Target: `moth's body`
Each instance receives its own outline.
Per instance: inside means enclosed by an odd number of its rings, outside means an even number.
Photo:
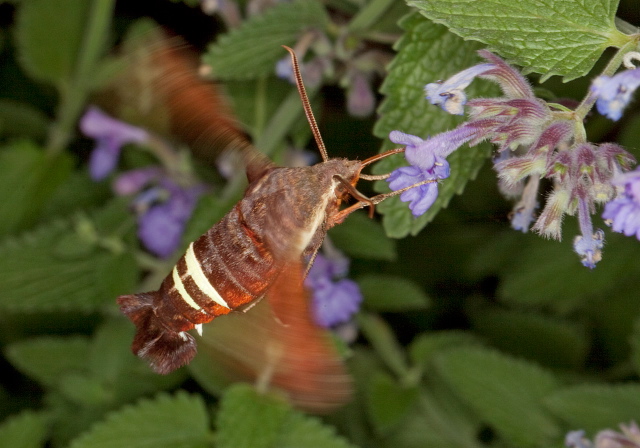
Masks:
[[[265,294],[285,264],[293,261],[302,264],[304,259],[313,255],[322,243],[329,224],[327,220],[338,212],[341,201],[346,194],[339,178],[352,182],[357,180],[361,167],[361,162],[341,159],[332,159],[311,167],[289,168],[257,165],[248,169],[251,182],[244,196],[222,220],[189,246],[186,252],[162,283],[158,291],[120,297],[118,301],[124,313],[138,326],[132,349],[137,355],[148,359],[154,369],[160,373],[167,373],[190,361],[196,353],[195,340],[186,332],[223,314],[248,308]]]

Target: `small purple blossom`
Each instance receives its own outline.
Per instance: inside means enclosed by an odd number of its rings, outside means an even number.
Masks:
[[[349,321],[352,315],[357,312],[363,299],[359,287],[354,281],[344,278],[348,271],[349,260],[340,253],[335,248],[329,256],[318,253],[306,279],[305,284],[312,292],[312,306],[314,318],[318,325],[327,328]]]
[[[625,70],[611,77],[603,75],[596,78],[593,82],[591,87],[591,91],[597,98],[596,105],[599,113],[606,116],[612,120],[616,121],[620,119],[623,111],[630,101],[633,94],[640,84],[640,67],[639,69]]]
[[[432,169],[436,163],[437,158],[440,162],[464,143],[476,136],[477,130],[462,125],[456,129],[442,133],[430,138],[423,140],[422,138],[398,131],[393,131],[389,134],[389,138],[392,142],[405,146],[405,157],[411,165],[426,170]]]
[[[566,435],[565,440],[565,446],[569,448],[591,448],[592,446],[591,442],[585,437],[585,430],[574,430],[576,431],[571,431]]]
[[[540,180],[538,176],[530,176],[522,194],[521,200],[516,205],[513,210],[513,215],[511,219],[512,229],[521,231],[527,233],[534,218],[534,213],[539,205],[536,199]]]
[[[628,426],[623,424],[620,425],[621,432],[617,432],[610,429],[603,430],[597,433],[593,442],[586,438],[583,430],[569,432],[565,438],[565,445],[569,448],[640,448],[640,430],[635,422],[631,422]]]
[[[463,107],[466,103],[466,97],[464,90],[479,75],[493,68],[493,64],[485,63],[471,67],[460,72],[450,78],[444,82],[438,82],[430,83],[425,86],[426,99],[430,101],[431,104],[440,106],[445,111],[451,114],[462,115],[464,111]]]
[[[163,179],[162,186],[155,187],[154,193],[148,197],[160,198],[165,195],[165,200],[143,208],[138,217],[138,236],[147,249],[161,258],[167,258],[178,248],[187,223],[200,196],[204,191],[203,187],[199,185],[188,187],[181,187],[167,179]]]
[[[610,223],[613,231],[622,233],[628,236],[635,235],[640,241],[640,168],[633,171],[618,175],[612,180],[612,184],[618,187],[620,190],[617,197],[606,204],[602,217]]]
[[[347,109],[350,115],[357,117],[367,117],[374,111],[376,102],[375,96],[368,80],[364,73],[355,70],[351,78],[351,82],[347,94]]]
[[[285,80],[292,84],[296,84],[292,63],[289,54],[277,61],[275,68],[275,73],[278,78]]]
[[[575,251],[580,257],[583,265],[591,269],[595,268],[596,263],[602,259],[602,249],[604,245],[604,232],[598,228],[594,233],[588,201],[583,198],[579,198],[578,203],[578,219],[582,235],[576,236],[573,246]]]
[[[397,131],[392,131],[389,138],[395,143],[406,145],[405,156],[411,166],[399,168],[393,171],[387,179],[389,186],[394,192],[425,181],[443,179],[449,177],[450,171],[449,165],[444,157],[465,141],[470,139],[473,133],[463,128],[458,128],[448,133],[444,133],[425,141],[419,137]],[[402,193],[399,198],[404,202],[410,202],[409,208],[416,217],[425,213],[437,199],[438,191],[437,181],[417,186]],[[442,137],[446,134],[452,135],[451,138]]]
[[[147,141],[148,137],[148,133],[142,129],[117,120],[107,115],[95,106],[90,106],[81,119],[79,125],[82,132],[87,136],[97,140],[97,145],[91,155],[89,165],[91,178],[97,181],[104,179],[114,170],[119,158],[120,153],[122,146],[128,143],[143,143]]]
[[[410,202],[409,207],[415,217],[421,216],[431,207],[437,198],[438,192],[438,186],[437,182],[433,182],[417,186],[408,190],[403,192],[400,196],[401,201],[406,202]],[[393,171],[387,179],[390,188],[394,191],[409,187],[423,181],[437,179],[433,174],[414,166],[399,168]],[[444,161],[447,171],[448,169],[448,163]]]

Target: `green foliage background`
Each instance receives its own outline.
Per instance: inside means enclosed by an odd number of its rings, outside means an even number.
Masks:
[[[511,230],[507,218],[510,206],[497,193],[495,175],[489,167],[490,146],[462,148],[450,157],[452,176],[443,183],[438,201],[425,216],[413,220],[405,203],[390,199],[377,208],[382,215],[373,221],[357,214],[331,232],[332,242],[352,258],[352,275],[364,292],[365,304],[356,319],[361,335],[345,359],[358,387],[352,403],[322,419],[293,409],[277,391],[262,395],[247,383],[223,386],[198,371],[198,364],[161,377],[130,353],[133,325],[117,312],[117,295],[156,286],[173,265],[141,258],[133,219],[123,199],[114,198],[107,183],[94,183],[87,177],[86,162],[92,143],[80,137],[75,124],[93,94],[109,80],[120,64],[108,52],[135,20],[108,0],[18,0],[0,3],[0,367],[0,446],[10,447],[327,447],[529,447],[560,446],[567,430],[584,429],[589,434],[640,418],[640,243],[616,234],[607,234],[605,258],[593,272],[582,266],[570,247],[578,226],[569,218],[561,244]],[[422,87],[477,62],[476,49],[487,47],[530,73],[533,84],[561,97],[582,98],[590,76],[606,63],[603,51],[623,45],[631,27],[614,19],[617,13],[630,23],[640,23],[640,13],[634,1],[598,0],[410,0],[407,4],[394,0],[300,0],[279,5],[228,33],[220,33],[202,57],[218,79],[225,81],[237,112],[259,148],[278,160],[286,139],[300,143],[309,138],[296,91],[272,75],[274,65],[283,55],[280,45],[293,45],[301,32],[311,27],[336,34],[335,14],[348,21],[340,31],[353,40],[395,35],[395,55],[380,86],[381,101],[375,121],[353,119],[334,103],[336,90],[313,90],[313,102],[331,155],[362,159],[391,146],[386,137],[392,129],[426,137],[451,128],[459,122],[424,100]],[[240,196],[243,186],[233,182],[203,197],[186,231],[185,244],[213,225]],[[596,116],[586,125],[592,141],[621,139],[638,158],[638,108],[633,106],[616,126]],[[375,168],[387,173],[402,162],[389,158]],[[469,96],[490,95],[492,86],[480,83]],[[175,2],[161,7],[178,12],[197,6]],[[142,14],[157,14],[155,1]]]

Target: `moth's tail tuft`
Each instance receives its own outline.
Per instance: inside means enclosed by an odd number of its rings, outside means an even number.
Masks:
[[[167,374],[191,361],[197,352],[195,340],[191,335],[185,332],[177,332],[167,328],[154,312],[154,296],[157,292],[120,296],[117,300],[121,311],[136,325],[136,333],[131,347],[134,354],[148,361],[153,370],[160,374]]]

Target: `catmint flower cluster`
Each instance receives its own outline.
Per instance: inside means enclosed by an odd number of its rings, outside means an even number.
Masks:
[[[180,246],[182,234],[200,196],[205,190],[204,185],[188,179],[173,179],[169,171],[160,166],[150,166],[125,172],[116,177],[113,186],[115,193],[122,196],[133,196],[132,209],[136,214],[138,226],[138,236],[143,245],[152,253],[161,258],[167,258]],[[113,172],[117,165],[122,146],[127,143],[149,143],[149,133],[144,130],[110,117],[95,107],[90,107],[80,120],[80,128],[83,133],[97,141],[97,145],[92,152],[89,163],[91,177],[96,181],[103,180]]]
[[[392,190],[404,188],[421,179],[444,179],[449,173],[446,157],[464,143],[473,146],[483,141],[489,141],[497,146],[497,156],[494,161],[502,192],[517,199],[512,216],[512,227],[526,233],[530,228],[547,237],[560,240],[564,215],[577,215],[581,233],[574,240],[574,249],[585,266],[593,269],[602,256],[604,233],[599,229],[594,229],[591,218],[597,204],[606,204],[616,196],[616,185],[625,180],[613,180],[631,167],[634,158],[620,146],[612,143],[597,145],[585,141],[582,119],[562,106],[548,103],[536,97],[526,78],[500,58],[484,49],[478,53],[487,61],[462,71],[446,81],[426,84],[426,99],[451,114],[463,114],[466,105],[469,119],[453,130],[442,133],[425,140],[412,136],[398,137],[398,131],[393,131],[388,138],[397,143],[406,145],[406,157],[411,166],[398,169],[387,179]],[[435,199],[437,184],[428,184],[403,192],[401,200],[411,202],[410,207],[415,216],[425,212]],[[480,98],[467,100],[464,90],[477,77],[491,80],[500,86],[503,96],[495,98]],[[627,188],[624,193],[618,195],[621,210],[636,210],[637,198],[632,188]],[[549,180],[553,187],[540,214],[536,217],[541,178]],[[628,233],[640,226],[628,223],[618,226]],[[616,103],[616,110],[621,109],[619,98],[609,98],[609,104]],[[599,89],[610,92],[602,80]],[[447,167],[437,172],[434,167]],[[637,178],[627,177],[626,181],[630,182]],[[423,190],[407,194],[419,188]]]
[[[565,446],[569,448],[640,448],[640,430],[635,422],[631,422],[628,426],[623,424],[620,425],[621,433],[608,429],[598,432],[595,437],[593,442],[589,440],[585,437],[585,431],[581,430],[569,432],[565,439]]]

